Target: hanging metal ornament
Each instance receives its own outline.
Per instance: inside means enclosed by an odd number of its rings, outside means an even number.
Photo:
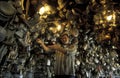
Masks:
[[[5,1],[0,1],[0,20],[4,21],[8,21],[15,13],[15,9],[12,4],[9,3]]]
[[[12,4],[5,1],[0,1],[0,11],[6,15],[13,15],[15,13],[15,9]]]
[[[0,26],[1,31],[0,32],[0,42],[2,42],[6,37],[7,32],[4,28]]]

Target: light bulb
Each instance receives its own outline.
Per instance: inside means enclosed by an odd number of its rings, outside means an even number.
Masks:
[[[62,30],[61,29],[61,25],[58,25],[57,28],[58,31]]]
[[[49,5],[46,5],[42,7],[39,9],[39,14],[42,15],[45,13],[47,13],[48,15],[48,13],[51,9]]]
[[[39,11],[39,14],[42,15],[45,13],[45,7],[41,7]]]
[[[111,21],[113,16],[111,15],[110,15],[106,17],[107,21]]]

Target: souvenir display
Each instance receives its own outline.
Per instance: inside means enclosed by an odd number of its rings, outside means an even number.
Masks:
[[[4,0],[0,0],[0,78],[59,78],[63,78],[63,74],[67,78],[120,78],[120,28],[119,24],[120,16],[120,11],[119,7],[120,7],[119,1],[115,0]]]

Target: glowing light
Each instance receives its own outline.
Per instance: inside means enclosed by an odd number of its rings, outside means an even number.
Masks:
[[[50,11],[50,6],[46,5],[45,8],[46,13],[47,12]]]
[[[80,65],[80,61],[78,59],[76,62],[77,65]]]
[[[39,14],[42,15],[45,13],[49,12],[50,10],[50,6],[48,5],[44,5],[46,6],[41,7],[39,11]]]
[[[106,21],[111,21],[113,17],[114,16],[110,15],[109,16],[108,15],[106,19],[108,20]]]
[[[114,11],[113,14],[112,14],[108,16],[106,16],[106,20],[109,22],[109,26],[116,26],[116,15]]]
[[[58,25],[57,28],[58,31],[62,30],[61,29],[61,25]]]
[[[49,29],[52,33],[56,33],[57,31],[54,27],[50,27]]]
[[[39,11],[40,16],[41,15],[45,13],[45,7],[41,7]]]
[[[50,26],[49,30],[53,30],[52,26],[51,28]]]

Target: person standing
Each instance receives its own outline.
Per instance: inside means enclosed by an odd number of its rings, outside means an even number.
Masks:
[[[36,40],[38,44],[40,44],[46,52],[53,52],[54,50],[55,54],[55,61],[54,68],[55,74],[55,78],[75,78],[75,55],[77,51],[77,44],[78,42],[76,37],[73,42],[72,44],[69,37],[69,34],[65,33],[63,34],[62,34],[60,38],[60,42],[55,44],[46,46],[42,40],[40,39],[38,39]]]

